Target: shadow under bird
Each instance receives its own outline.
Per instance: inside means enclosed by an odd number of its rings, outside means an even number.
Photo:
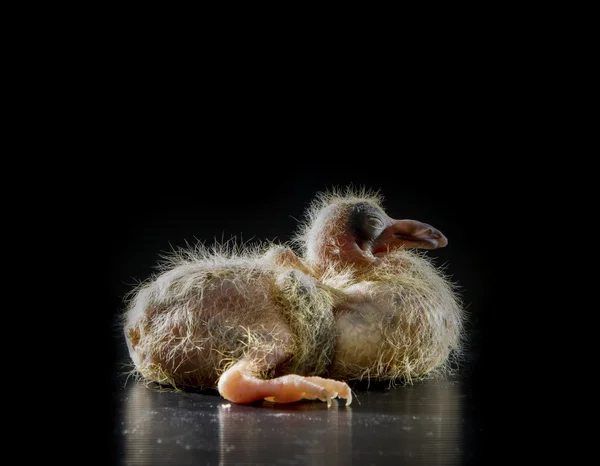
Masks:
[[[326,401],[330,406],[332,398],[339,397],[351,404],[352,396],[346,381],[366,378],[395,382],[409,382],[432,373],[443,373],[460,350],[463,322],[463,311],[453,286],[443,274],[420,250],[447,246],[447,238],[433,226],[414,220],[394,220],[385,213],[380,195],[371,192],[346,190],[318,194],[308,209],[294,241],[287,245],[269,244],[253,247],[196,247],[174,253],[154,277],[133,290],[123,317],[125,338],[136,370],[144,379],[181,389],[188,387],[216,387],[223,398],[236,403],[248,403],[263,399],[283,403],[309,399]]]

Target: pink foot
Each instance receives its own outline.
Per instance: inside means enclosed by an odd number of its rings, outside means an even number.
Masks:
[[[337,397],[346,399],[346,406],[350,405],[352,401],[351,391],[348,385],[344,382],[318,377],[308,377],[292,374],[268,380],[261,380],[251,374],[249,370],[250,363],[244,361],[240,361],[225,372],[219,379],[218,386],[219,393],[228,400],[237,403],[248,403],[264,399],[270,401],[278,403],[287,403],[307,399],[311,400],[318,399],[327,403],[328,407],[332,405],[330,400]]]

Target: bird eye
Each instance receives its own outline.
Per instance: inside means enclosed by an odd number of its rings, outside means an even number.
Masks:
[[[382,221],[377,217],[373,216],[369,216],[366,220],[367,225],[374,229],[379,229],[383,228],[384,225]]]
[[[358,240],[367,241],[372,240],[378,236],[385,227],[384,218],[384,214],[374,207],[366,203],[360,203],[353,206],[350,216],[350,225]]]

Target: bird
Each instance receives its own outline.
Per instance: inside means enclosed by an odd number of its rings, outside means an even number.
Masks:
[[[364,379],[406,384],[430,375],[446,372],[460,356],[464,335],[465,313],[456,286],[424,251],[447,246],[449,240],[435,227],[417,220],[390,218],[383,208],[384,198],[378,191],[348,188],[320,191],[310,203],[293,239],[286,243],[263,242],[256,245],[198,245],[177,250],[165,258],[154,275],[131,291],[122,320],[124,335],[136,375],[147,381],[178,389],[215,387],[224,399],[243,404],[265,400],[277,404],[316,399],[330,404],[335,397],[353,402],[349,381]]]

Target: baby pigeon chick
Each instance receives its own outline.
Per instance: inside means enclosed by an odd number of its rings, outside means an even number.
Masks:
[[[272,245],[252,250],[211,251],[201,248],[180,252],[158,275],[135,291],[124,316],[124,330],[129,351],[138,372],[146,379],[178,388],[194,386],[216,386],[223,397],[239,404],[265,399],[278,403],[317,398],[329,404],[336,395],[351,403],[351,390],[343,380],[368,377],[384,380],[410,380],[445,366],[453,350],[458,350],[462,326],[461,309],[449,283],[425,258],[405,249],[444,247],[447,239],[431,226],[411,220],[396,221],[385,215],[377,195],[350,192],[322,194],[309,209],[306,222],[297,240],[303,252],[299,258],[288,246]]]

